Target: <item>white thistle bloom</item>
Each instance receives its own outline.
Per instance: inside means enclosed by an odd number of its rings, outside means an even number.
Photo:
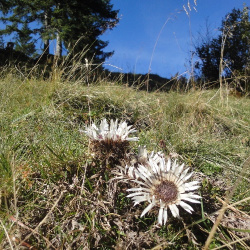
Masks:
[[[133,133],[137,131],[131,127],[133,126],[131,125],[128,126],[126,122],[120,122],[118,125],[118,120],[115,121],[111,120],[110,125],[108,124],[106,119],[103,119],[100,123],[99,128],[93,123],[89,126],[87,126],[85,131],[82,132],[86,133],[92,140],[108,140],[119,141],[117,140],[126,141],[137,141],[139,137],[128,137],[130,133]]]
[[[163,156],[160,153],[150,156],[147,165],[140,165],[136,168],[133,169],[133,175],[137,177],[132,181],[139,185],[138,187],[129,189],[126,191],[132,192],[126,197],[131,197],[135,205],[145,201],[149,202],[149,205],[144,210],[141,215],[141,218],[154,207],[159,207],[158,222],[161,225],[165,225],[168,218],[168,207],[174,217],[179,217],[179,212],[178,205],[190,213],[192,213],[193,209],[190,205],[186,203],[187,201],[191,203],[201,203],[196,199],[200,199],[201,197],[193,192],[199,188],[198,181],[187,182],[193,174],[188,172],[189,168],[184,169],[184,164],[179,166],[175,160],[172,164],[170,157],[166,163]]]
[[[137,169],[138,164],[139,165],[145,165],[146,167],[150,167],[150,164],[159,164],[159,163],[163,157],[164,159],[164,154],[160,152],[154,153],[154,151],[151,152],[151,154],[148,154],[146,147],[144,146],[139,145],[138,150],[137,161],[132,161],[130,164],[132,165],[127,165],[124,167],[120,166],[116,166],[118,167],[112,172],[116,175],[115,179],[121,179],[125,180],[138,179],[139,177]]]
[[[116,179],[120,179],[124,181],[126,180],[137,179],[139,176],[135,174],[136,172],[136,167],[134,166],[130,166],[126,165],[125,167],[119,166],[117,166],[115,170],[112,171],[113,173],[116,177],[113,178]]]
[[[165,161],[164,154],[161,152],[154,153],[154,152],[153,150],[149,156],[148,154],[148,160],[149,168],[152,164],[156,164],[158,165],[163,161]]]
[[[145,146],[143,146],[139,145],[138,150],[138,159],[146,160],[150,160],[157,161],[159,160],[157,159],[164,158],[164,154],[161,152],[154,153],[154,151],[151,152],[151,154],[148,154],[148,152]]]

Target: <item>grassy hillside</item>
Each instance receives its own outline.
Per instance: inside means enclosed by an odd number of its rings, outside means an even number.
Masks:
[[[104,81],[86,86],[79,82],[52,80],[24,79],[13,74],[5,74],[0,80],[0,218],[0,249],[20,249],[20,245],[34,249],[201,249],[210,234],[211,240],[210,248],[246,249],[249,243],[250,211],[249,175],[250,171],[249,151],[250,143],[250,99],[246,97],[237,98],[233,96],[227,96],[222,103],[218,90],[198,90],[185,93],[171,92],[163,93],[139,91],[113,82],[108,84]],[[181,219],[170,216],[166,226],[158,227],[157,222],[157,208],[141,219],[140,215],[147,204],[133,205],[132,201],[126,197],[129,185],[112,179],[112,165],[106,168],[100,159],[95,159],[91,153],[87,136],[79,131],[92,121],[98,124],[102,118],[123,120],[136,128],[139,141],[130,143],[131,152],[136,154],[140,145],[145,145],[148,151],[160,151],[184,163],[195,172],[194,177],[201,182],[200,194],[203,198],[201,204],[195,204],[192,216],[182,209],[180,212]],[[211,231],[219,213],[222,217],[222,212],[226,212],[220,222],[214,235]],[[220,210],[224,204],[224,210]]]

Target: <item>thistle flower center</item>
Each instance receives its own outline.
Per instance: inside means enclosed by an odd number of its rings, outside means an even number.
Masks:
[[[177,187],[174,182],[168,181],[162,181],[160,184],[155,186],[154,195],[155,195],[157,199],[161,199],[163,202],[167,204],[172,202],[176,200],[178,196],[178,191]]]

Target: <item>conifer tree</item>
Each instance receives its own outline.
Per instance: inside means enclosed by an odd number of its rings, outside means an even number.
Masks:
[[[4,49],[4,41],[2,36],[0,36],[0,49]]]
[[[243,10],[235,9],[224,18],[221,25],[220,30],[221,34],[216,38],[205,41],[200,45],[196,47],[196,53],[200,59],[198,66],[204,79],[208,81],[216,81],[219,77],[219,68],[222,48],[223,50],[223,73],[225,77],[230,77],[232,73],[236,71],[240,72],[249,66],[250,32],[249,9],[245,6]]]
[[[7,24],[6,29],[0,31],[0,34],[10,34],[14,32],[20,32],[20,24],[27,23],[27,24],[36,22],[37,27],[32,30],[33,34],[39,34],[44,42],[44,52],[48,52],[49,40],[53,39],[57,39],[57,50],[56,54],[60,57],[62,49],[62,43],[70,51],[74,48],[74,52],[78,52],[87,46],[91,47],[88,51],[89,57],[102,61],[112,53],[104,53],[103,48],[107,47],[107,42],[104,42],[98,38],[102,34],[108,29],[112,29],[118,22],[117,13],[119,11],[112,10],[113,6],[110,4],[110,0],[82,0],[84,1],[76,0],[69,1],[65,0],[3,0],[6,2],[7,10],[0,19]]]
[[[29,28],[27,23],[25,22],[23,25],[22,29],[19,30],[16,35],[15,50],[18,51],[22,52],[26,55],[29,56],[33,56],[36,50],[35,47],[34,38],[31,36],[32,32]]]

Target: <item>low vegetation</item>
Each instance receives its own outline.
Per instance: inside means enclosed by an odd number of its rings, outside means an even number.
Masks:
[[[167,92],[147,92],[115,82],[110,82],[104,79],[85,85],[82,80],[66,79],[62,81],[60,77],[52,77],[46,80],[31,76],[25,78],[19,71],[3,72],[0,82],[0,221],[0,249],[13,249],[27,248],[38,249],[201,249],[210,235],[210,249],[247,249],[250,241],[249,235],[250,221],[249,210],[249,177],[250,171],[249,148],[250,100],[247,95],[239,97],[227,94],[222,101],[218,90],[190,90],[186,92],[171,91]],[[134,134],[140,139],[129,143],[129,153],[137,155],[139,145],[146,146],[148,151],[159,151],[185,165],[195,172],[194,178],[200,182],[199,194],[202,198],[201,203],[193,205],[194,211],[191,216],[184,209],[180,210],[180,219],[170,216],[165,226],[157,225],[157,209],[140,218],[141,213],[148,204],[134,206],[126,191],[131,184],[115,180],[112,171],[117,163],[111,164],[93,156],[88,137],[80,131],[93,122],[99,123],[103,118],[124,121],[131,125],[138,131]]]

